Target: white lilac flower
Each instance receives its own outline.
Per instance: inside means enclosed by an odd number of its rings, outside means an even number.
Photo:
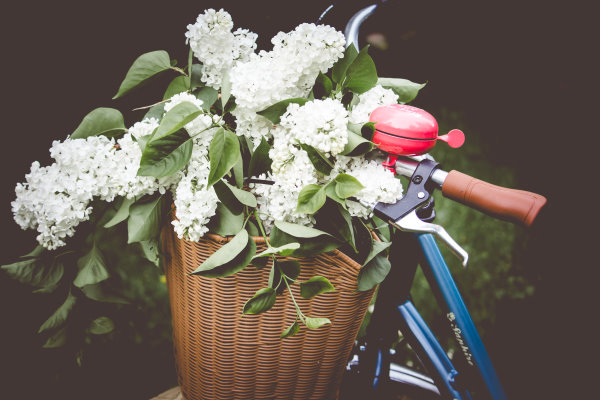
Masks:
[[[79,223],[88,219],[92,208],[87,206],[89,199],[87,195],[71,196],[63,191],[63,178],[57,163],[42,168],[38,162],[34,162],[31,167],[30,173],[25,176],[26,183],[18,183],[15,190],[17,197],[11,204],[15,221],[24,229],[37,229],[39,233],[37,237],[38,242],[45,247],[52,250],[65,245],[64,239],[74,234],[74,229]]]
[[[259,145],[262,138],[268,139],[271,135],[271,130],[274,127],[270,120],[250,110],[236,107],[231,113],[236,119],[236,129],[235,133],[239,136],[245,136],[253,143],[253,150]]]
[[[273,51],[279,59],[286,60],[288,65],[297,76],[296,85],[302,89],[310,91],[319,72],[325,73],[335,62],[339,58],[343,56],[346,40],[342,33],[329,26],[304,23],[298,26],[290,33],[281,32],[271,39],[274,46]]]
[[[152,177],[137,176],[142,151],[129,132],[116,142],[104,136],[93,136],[83,139],[67,139],[63,142],[55,141],[49,151],[56,162],[47,167],[42,167],[36,162],[32,163],[31,171],[26,177],[26,182],[18,184],[15,190],[17,196],[12,205],[15,220],[23,229],[34,228],[39,232],[37,239],[45,248],[54,249],[65,244],[64,238],[74,235],[74,228],[80,223],[88,219],[91,211],[90,202],[95,197],[110,203],[117,196],[132,198],[158,191],[163,193],[181,178],[179,173],[171,176],[159,179]],[[142,131],[151,131],[156,122],[148,121],[132,127],[132,131],[140,135],[146,135]]]
[[[137,140],[145,136],[152,134],[155,129],[159,126],[159,121],[155,118],[149,118],[136,123],[128,129],[128,133],[132,136]]]
[[[393,176],[394,175],[380,164],[372,160],[366,160],[362,158],[339,156],[330,177],[332,180],[339,173],[345,173],[354,177],[365,187],[354,196],[362,202],[374,205],[378,202],[389,203],[393,203],[402,198],[402,188],[401,181]],[[364,218],[368,218],[372,215],[371,210],[355,202],[348,202],[348,209],[351,215]]]
[[[208,230],[207,225],[211,217],[215,214],[218,200],[213,188],[206,189],[210,167],[210,163],[207,157],[207,150],[205,146],[195,144],[190,161],[188,164],[186,174],[173,191],[177,219],[171,222],[179,238],[184,238],[191,241],[198,241]]]
[[[277,102],[291,97],[306,97],[320,72],[325,72],[343,55],[345,42],[343,34],[326,25],[302,24],[290,33],[278,33],[272,40],[274,47],[270,52],[261,51],[258,55],[251,55],[249,61],[239,63],[232,68],[230,79],[232,86],[231,93],[236,99],[236,104],[251,111],[260,111]]]
[[[195,56],[202,62],[202,81],[215,89],[219,89],[222,83],[223,76],[227,73],[236,62],[246,61],[256,48],[257,35],[245,29],[238,29],[232,33],[233,24],[230,14],[223,10],[208,9],[197,17],[196,23],[188,25],[188,30],[185,35]]]
[[[326,155],[336,155],[342,152],[348,140],[347,127],[347,120],[348,112],[340,101],[332,99],[326,99],[324,100],[313,100],[301,106],[297,104],[293,103],[289,105],[286,112],[281,118],[280,126],[288,130],[288,135],[296,142],[309,145],[318,150]]]
[[[274,221],[279,220],[310,226],[314,225],[314,218],[310,215],[295,212],[297,206],[299,193],[306,185],[317,183],[317,179],[316,172],[310,161],[306,152],[302,150],[298,150],[290,161],[279,169],[278,173],[274,173],[267,176],[263,174],[257,178],[261,179],[274,180],[274,185],[262,184],[251,184],[250,189],[257,197],[257,201],[260,212],[260,216],[268,231],[272,226]]]
[[[295,155],[298,150],[294,145],[292,137],[289,134],[289,130],[282,127],[278,127],[273,130],[273,144],[269,152],[269,158],[272,160],[271,169],[275,174],[281,174],[285,165],[293,161]]]
[[[371,112],[380,106],[393,104],[397,104],[399,96],[390,89],[386,89],[379,85],[376,86],[359,96],[359,103],[352,108],[349,117],[350,123],[363,124],[369,121],[369,119]]]

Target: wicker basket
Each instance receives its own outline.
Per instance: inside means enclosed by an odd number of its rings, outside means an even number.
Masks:
[[[281,332],[295,321],[295,309],[287,293],[279,296],[276,305],[266,313],[255,315],[242,315],[243,304],[259,289],[268,285],[269,267],[258,270],[251,266],[232,276],[218,279],[186,275],[229,240],[220,236],[208,234],[198,243],[178,239],[170,227],[163,230],[163,251],[167,254],[165,268],[172,312],[175,355],[179,382],[183,395],[187,400],[204,399],[303,399],[336,399],[344,370],[355,338],[374,292],[356,292],[356,277],[361,266],[337,250],[311,258],[299,259],[302,269],[299,280],[305,280],[315,275],[326,276],[333,284],[337,291],[320,295],[310,300],[305,300],[300,296],[297,285],[291,285],[295,297],[303,312],[309,316],[329,318],[333,323],[316,330],[307,330],[304,326],[298,334],[288,339],[280,339]],[[259,252],[266,248],[263,238],[254,238]]]

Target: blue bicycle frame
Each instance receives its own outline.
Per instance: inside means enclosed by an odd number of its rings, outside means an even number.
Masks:
[[[360,367],[369,376],[371,386],[375,392],[387,380],[390,366],[389,349],[394,340],[395,328],[399,329],[431,376],[443,397],[453,399],[472,399],[469,387],[476,386],[484,386],[493,400],[507,399],[488,355],[435,240],[431,234],[416,234],[397,231],[390,255],[392,270],[389,276],[380,286],[374,312],[367,334],[367,341],[370,355],[364,357]],[[456,339],[468,364],[476,372],[458,372],[444,350],[415,307],[410,298],[409,292],[416,272],[417,264],[421,264],[422,269],[437,300],[444,311]],[[477,380],[483,383],[478,385]]]
[[[493,399],[506,399],[505,394],[485,348],[455,283],[436,243],[431,234],[418,234],[417,238],[425,259],[422,268],[434,294],[445,310],[452,329],[469,365],[474,366],[481,376]],[[455,399],[470,398],[467,392],[462,397],[454,388],[457,373],[438,343],[438,347],[432,346],[433,351],[427,353],[435,356],[431,358],[435,365],[436,374],[439,378],[446,377],[445,385]],[[437,343],[431,332],[409,301],[397,307],[406,324],[413,324],[407,332],[411,332],[419,343]]]

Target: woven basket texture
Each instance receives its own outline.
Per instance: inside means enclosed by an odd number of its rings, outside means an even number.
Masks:
[[[292,338],[280,339],[281,332],[295,321],[296,312],[287,290],[279,296],[273,309],[258,315],[241,315],[244,304],[259,289],[267,286],[270,268],[257,269],[251,266],[227,278],[208,278],[187,275],[229,239],[207,233],[198,243],[178,239],[171,228],[164,228],[162,241],[165,254],[165,270],[171,305],[175,354],[179,384],[183,395],[187,400],[206,399],[266,399],[337,399],[342,376],[357,333],[374,292],[357,292],[356,279],[360,265],[337,250],[310,258],[298,259],[302,265],[299,280],[306,280],[315,275],[326,276],[337,290],[305,300],[300,296],[298,284],[291,285],[296,300],[305,315],[315,317],[328,317],[333,323],[315,330],[308,330],[303,324],[301,331]],[[267,248],[263,238],[255,238],[258,253]]]

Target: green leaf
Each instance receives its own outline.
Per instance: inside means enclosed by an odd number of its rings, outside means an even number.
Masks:
[[[294,103],[302,105],[309,101],[305,98],[292,98],[290,99],[286,99],[272,105],[264,110],[256,113],[265,117],[270,120],[274,124],[280,124],[280,118],[286,111],[289,104]]]
[[[242,187],[243,189],[244,179],[244,164],[243,155],[238,158],[238,159],[237,163],[233,166],[233,175],[236,186],[240,191]],[[250,192],[245,192],[248,193]],[[254,196],[253,197],[255,200]]]
[[[108,291],[104,289],[102,284],[97,284],[93,285],[88,285],[81,288],[82,291],[85,295],[88,298],[98,302],[102,302],[118,304],[129,304],[129,302],[121,296],[121,293],[116,293],[113,291]]]
[[[148,134],[150,135],[145,135],[138,138],[137,139],[138,146],[142,152],[143,153],[148,142],[151,140],[152,134]],[[156,130],[155,128],[154,132]]]
[[[221,181],[229,188],[237,200],[244,205],[250,207],[256,207],[256,197],[251,193],[247,191],[242,189],[238,189],[238,188],[224,181]]]
[[[270,286],[276,290],[277,294],[281,294],[286,289],[287,285],[281,285],[282,279],[286,279],[287,282],[292,283],[297,279],[300,273],[300,263],[296,260],[291,260],[287,259],[283,260],[275,258],[273,264],[270,277]]]
[[[208,277],[223,277],[231,275],[245,268],[250,262],[256,253],[256,246],[254,241],[248,234],[246,230],[242,229],[239,233],[234,236],[232,240],[220,248],[207,259],[191,274],[196,275],[200,275]]]
[[[64,268],[63,264],[47,258],[30,258],[8,265],[4,265],[0,267],[3,270],[13,279],[21,283],[37,287],[42,287],[51,288],[57,285],[63,276],[64,272]]]
[[[296,242],[292,242],[278,247],[274,247],[270,246],[264,251],[254,256],[254,258],[262,257],[266,257],[272,255],[278,254],[282,256],[287,256],[293,253],[294,250],[300,248],[300,244]]]
[[[91,322],[88,329],[91,334],[98,335],[103,335],[109,333],[113,331],[115,327],[113,321],[109,318],[105,316],[100,316],[102,317],[97,318]]]
[[[279,287],[281,283],[282,277],[280,273],[277,270],[274,264],[273,264],[269,272],[268,285],[268,287],[270,287],[279,292]],[[264,265],[263,266],[263,267],[267,265],[268,263]]]
[[[371,142],[375,131],[375,123],[373,122],[368,122],[361,126],[360,132],[361,136],[365,139]]]
[[[268,173],[271,169],[272,161],[269,156],[269,151],[271,147],[265,139],[266,138],[262,137],[261,141],[257,147],[252,154],[248,171],[248,177],[258,176],[263,173]]]
[[[325,203],[326,199],[325,191],[323,186],[318,185],[314,184],[309,184],[304,187],[301,191],[298,196],[298,203],[296,213],[301,213],[312,214],[319,210]]]
[[[376,229],[379,233],[379,237],[384,239],[389,242],[390,240],[391,242],[391,232],[390,225],[386,222],[376,216],[373,216],[372,219]]]
[[[391,244],[391,242],[387,242],[373,241],[372,245],[371,250],[369,254],[363,264],[367,264],[379,254],[388,248]]]
[[[320,276],[315,276],[306,281],[300,283],[301,296],[306,299],[310,299],[320,294],[328,292],[334,291],[335,289],[331,283],[327,278]]]
[[[373,238],[372,233],[363,221],[359,218],[353,218],[352,221],[354,230],[356,247],[358,251],[358,255],[354,258],[360,265],[365,265],[365,261],[371,252],[373,247]],[[345,201],[349,202],[352,200],[347,200]]]
[[[359,272],[358,279],[358,291],[366,291],[371,289],[383,281],[391,269],[391,265],[388,259],[380,253],[373,258],[369,263],[363,266]]]
[[[355,133],[348,129],[348,141],[345,146],[343,150],[340,154],[348,156],[356,156],[364,154],[370,151],[373,147],[373,143],[367,140],[363,137]]]
[[[296,260],[276,260],[275,263],[281,273],[287,277],[288,281],[293,282],[297,279],[301,271],[300,263]]]
[[[24,259],[25,258],[37,258],[41,256],[42,254],[46,252],[46,249],[41,245],[37,245],[31,252],[19,257],[20,258]]]
[[[76,302],[76,297],[69,293],[65,301],[39,328],[38,333],[51,329],[58,327],[66,321],[68,316],[73,308]]]
[[[258,228],[254,221],[250,220],[247,223],[246,228],[250,236],[254,236],[256,237],[261,236],[261,233],[260,233]]]
[[[218,99],[218,92],[216,89],[206,86],[208,87],[202,87],[195,95],[198,99],[202,101],[202,107],[205,111],[209,111],[211,107]]]
[[[83,139],[92,136],[97,136],[102,135],[110,137],[118,135],[126,131],[123,116],[120,111],[112,108],[96,108],[85,116],[82,121],[76,129],[70,136],[71,139]]]
[[[320,152],[311,146],[304,144],[300,144],[301,148],[307,152],[309,159],[317,171],[325,175],[329,175],[333,168],[333,164]]]
[[[227,103],[231,95],[231,83],[229,75],[229,72],[225,72],[222,77],[221,88],[221,101],[222,109],[225,110],[226,108]]]
[[[134,61],[127,73],[125,78],[121,84],[117,94],[112,98],[115,99],[122,96],[138,86],[146,82],[151,78],[160,73],[171,68],[170,58],[167,52],[162,50],[158,50],[141,55]]]
[[[164,204],[163,195],[147,203],[135,204],[130,207],[130,215],[128,221],[128,244],[147,240],[154,239],[159,233]]]
[[[229,236],[234,235],[243,229],[244,216],[241,211],[237,214],[230,211],[222,202],[217,203],[216,213],[211,219],[208,225],[209,231],[224,236]]]
[[[336,184],[335,187],[336,194],[341,198],[345,199],[352,196],[353,196],[365,187],[355,178],[350,175],[342,173],[337,175],[335,179]]]
[[[300,326],[297,319],[293,324],[288,327],[281,333],[280,338],[282,339],[289,338],[293,336],[298,333],[300,329]]]
[[[331,324],[331,321],[327,318],[316,318],[306,317],[304,321],[309,330],[310,329],[317,329],[327,324]]]
[[[357,95],[350,91],[346,91],[345,93],[340,100],[344,107],[348,109],[351,105],[353,106],[359,103],[360,101]]]
[[[210,170],[208,180],[208,187],[210,187],[220,180],[237,162],[240,156],[241,156],[239,143],[235,134],[227,130],[220,128],[215,134],[212,140],[209,148]]]
[[[399,97],[398,101],[402,103],[407,103],[413,100],[421,89],[427,85],[412,82],[408,80],[399,78],[378,78],[377,84],[381,85],[382,87],[392,89]]]
[[[274,289],[270,287],[266,287],[261,289],[257,291],[253,297],[246,302],[243,308],[243,314],[249,315],[253,315],[261,313],[267,311],[272,308],[276,301],[276,293]]]
[[[292,236],[299,238],[313,238],[324,235],[330,236],[328,233],[317,229],[297,224],[281,221],[275,221],[274,224],[277,228],[286,233]]]
[[[144,257],[158,267],[160,266],[159,249],[158,251],[159,246],[157,240],[147,240],[139,242],[140,248]]]
[[[258,270],[259,270],[266,267],[269,264],[270,260],[271,259],[265,258],[253,258],[252,262],[250,263]],[[270,276],[269,278],[271,279],[272,277]]]
[[[143,120],[151,118],[155,118],[160,121],[162,119],[164,112],[165,103],[160,103],[151,107],[145,115],[144,114]]]
[[[329,96],[333,88],[331,79],[327,76],[321,72],[320,72],[317,78],[313,87],[312,92],[315,98],[320,99],[324,98]]]
[[[77,263],[79,270],[78,274],[73,282],[74,286],[81,288],[83,286],[96,284],[109,278],[109,274],[107,270],[104,258],[101,251],[94,243],[91,250],[85,255],[79,259]]]
[[[66,327],[63,327],[49,338],[45,343],[42,348],[57,348],[63,346],[66,342],[67,338],[66,331]]]
[[[346,72],[351,63],[355,60],[358,55],[358,51],[352,42],[346,49],[343,57],[336,62],[332,68],[332,78],[334,82],[338,83],[342,83],[346,76]]]
[[[243,205],[240,203],[234,195],[229,187],[223,180],[220,180],[213,185],[215,192],[220,202],[226,206],[232,213],[237,215],[242,213],[244,209]]]
[[[175,106],[165,114],[157,129],[152,136],[151,141],[154,141],[174,133],[178,131],[201,114],[202,114],[202,110],[197,107],[193,103],[185,101]]]
[[[123,198],[119,208],[113,217],[106,223],[105,222],[104,228],[110,228],[127,219],[129,215],[129,210],[131,206],[135,201],[134,199]]]
[[[251,207],[257,207],[257,202],[256,197],[251,193],[245,190],[236,187],[222,180],[221,180],[214,184],[215,191],[222,202],[226,205],[234,212],[236,212],[237,207],[233,205],[230,207],[231,202],[235,200],[239,204],[245,205]]]
[[[145,145],[140,162],[140,166],[137,172],[137,176],[152,176],[156,178],[160,178],[172,175],[186,166],[191,157],[193,149],[193,140],[185,130],[182,129],[174,133],[158,139],[153,138]]]
[[[163,96],[163,100],[166,100],[177,94],[188,91],[189,87],[189,78],[185,76],[181,75],[174,78],[170,83],[165,92]]]
[[[202,65],[198,64],[192,64],[191,69],[190,77],[191,81],[190,82],[191,87],[189,88],[192,90],[199,87],[203,87],[205,83],[201,80],[202,76]]]
[[[346,205],[345,200],[339,197],[336,192],[335,189],[336,184],[335,181],[330,181],[325,187],[325,192],[327,197],[335,201],[336,202],[345,209],[346,209]]]
[[[330,251],[340,246],[340,242],[329,234],[325,232],[299,225],[286,223],[280,221],[276,221],[274,226],[271,231],[270,238],[270,242],[272,246],[277,247],[290,243],[296,242],[300,243],[300,247],[289,256],[298,257],[306,257],[313,256],[320,253]],[[291,232],[296,231],[299,236],[294,236],[278,228],[278,225]],[[305,233],[302,228],[304,228],[308,231],[307,237],[302,237]],[[316,236],[312,236],[311,230],[318,233]]]
[[[246,230],[242,229],[227,243],[217,250],[198,267],[192,274],[195,274],[202,271],[208,271],[219,266],[227,263],[231,261],[245,249],[249,236]]]
[[[358,253],[355,242],[354,233],[352,222],[352,218],[347,210],[338,204],[329,201],[320,211],[319,216],[324,216],[321,220],[322,224],[322,228],[329,227],[328,232],[346,242]],[[316,220],[320,220],[318,216]]]
[[[365,46],[359,53],[358,55],[349,66],[346,72],[346,77],[344,81],[343,86],[355,93],[360,94],[366,92],[377,84],[378,77],[375,65],[368,53],[368,46]]]

